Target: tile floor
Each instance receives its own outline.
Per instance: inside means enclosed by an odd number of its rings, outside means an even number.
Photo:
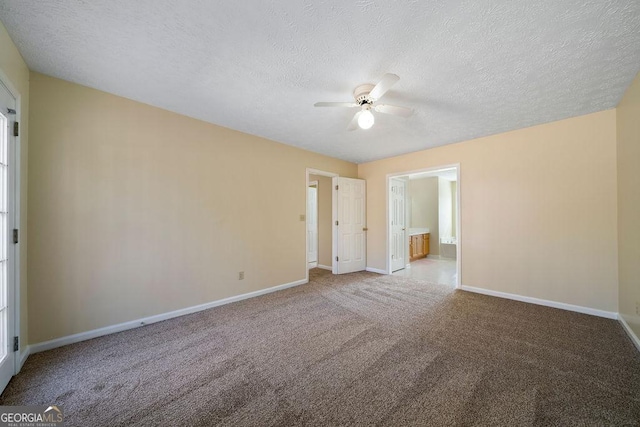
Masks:
[[[457,280],[457,264],[455,259],[424,258],[410,263],[410,267],[394,272],[393,275],[419,279],[423,279],[432,283],[436,283],[455,287]]]

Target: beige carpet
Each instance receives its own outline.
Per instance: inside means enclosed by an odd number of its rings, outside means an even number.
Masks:
[[[309,284],[148,326],[30,356],[21,373],[12,380],[0,399],[2,405],[55,404],[63,406],[69,426],[350,425],[503,425],[507,426],[548,425],[567,426],[640,425],[640,356],[616,321],[459,291],[406,278],[363,273],[339,276],[313,269]]]

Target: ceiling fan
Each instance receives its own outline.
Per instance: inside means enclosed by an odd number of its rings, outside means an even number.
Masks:
[[[360,109],[354,116],[346,130],[353,131],[359,127],[363,129],[368,129],[372,127],[375,121],[374,115],[372,114],[371,110],[381,113],[395,115],[405,117],[409,117],[414,111],[410,108],[376,103],[399,79],[397,75],[389,73],[384,75],[380,82],[376,85],[368,84],[364,84],[355,88],[354,93],[355,102],[318,102],[313,105],[316,107],[341,107],[354,108],[359,107]]]

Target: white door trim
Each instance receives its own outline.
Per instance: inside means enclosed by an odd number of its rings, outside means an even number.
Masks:
[[[14,373],[17,374],[20,370],[28,354],[28,347],[20,335],[20,251],[21,243],[14,244],[13,277],[9,294],[13,301],[13,335],[7,338],[11,339],[15,336],[19,337],[20,349],[14,356]],[[9,207],[13,210],[13,228],[20,230],[19,242],[22,242],[22,233],[20,221],[21,191],[21,136],[24,131],[21,127],[19,134],[15,139],[15,146],[13,152],[13,182],[14,194],[12,206]],[[20,93],[2,69],[0,69],[0,80],[15,99],[16,103],[16,111],[15,120],[22,125],[21,114],[22,108],[21,95]]]
[[[340,176],[339,174],[312,168],[306,168],[305,205],[305,270],[306,274],[305,279],[309,281],[309,272],[307,258],[308,239],[307,226],[307,218],[308,214],[307,210],[308,190],[310,182],[309,176],[312,175],[324,176],[332,178]],[[336,194],[335,189],[332,188],[332,272],[335,273],[337,267],[335,259],[337,252],[337,243],[335,238],[334,238],[336,231],[335,221],[337,217],[337,211]]]
[[[434,172],[445,169],[455,168],[457,176],[456,207],[456,230],[457,242],[456,247],[457,257],[456,261],[457,265],[457,277],[456,288],[461,288],[462,278],[462,271],[461,266],[462,262],[461,251],[462,241],[462,228],[460,223],[461,197],[461,182],[460,163],[455,163],[413,170],[391,173],[386,175],[386,266],[386,274],[391,274],[391,253],[390,246],[391,238],[390,215],[390,199],[391,179],[397,177],[427,172]]]

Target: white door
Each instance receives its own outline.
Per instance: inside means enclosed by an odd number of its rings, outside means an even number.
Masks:
[[[15,113],[16,103],[15,99],[8,89],[0,82],[0,235],[0,392],[4,389],[15,372],[13,344],[14,297],[13,286],[14,269],[12,263],[15,258],[15,248],[10,231],[14,226],[13,208],[14,204],[14,160],[16,139],[13,135],[14,125],[16,118]]]
[[[308,252],[307,259],[309,268],[313,268],[317,267],[318,261],[318,182],[312,182],[308,188],[307,213],[307,232]]]
[[[366,266],[366,189],[364,180],[338,177],[333,179],[333,185],[336,192],[337,208],[337,219],[336,233],[337,251],[336,268],[334,273],[339,274],[365,270]]]
[[[405,268],[406,262],[406,252],[407,242],[405,220],[406,222],[405,205],[405,200],[406,184],[404,180],[396,179],[390,179],[390,214],[391,236],[391,268],[392,272]]]

